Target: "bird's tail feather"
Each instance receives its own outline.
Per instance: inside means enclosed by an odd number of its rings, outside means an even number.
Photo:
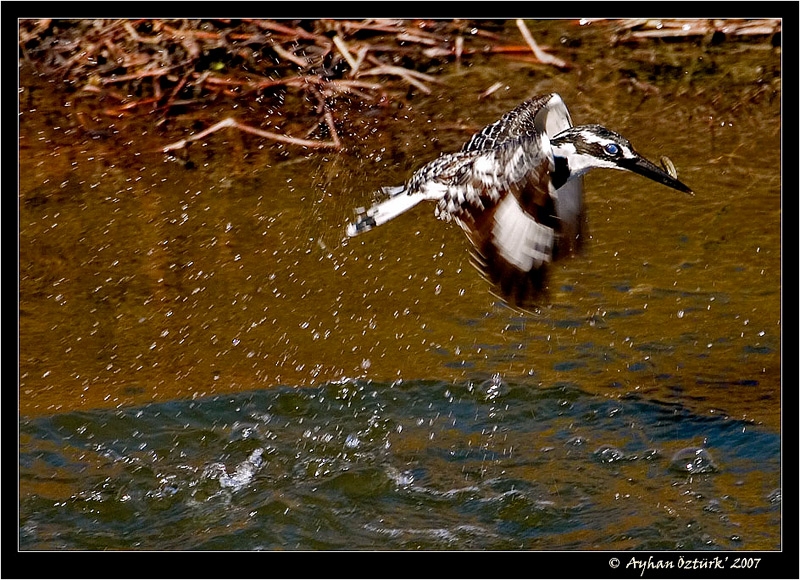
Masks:
[[[407,194],[404,186],[382,187],[382,192],[391,196],[387,199],[374,205],[363,213],[353,222],[347,226],[347,234],[351,237],[367,231],[389,221],[415,206],[426,198],[419,193],[411,195]]]

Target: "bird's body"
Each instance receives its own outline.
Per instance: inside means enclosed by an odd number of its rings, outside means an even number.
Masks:
[[[625,168],[690,194],[689,188],[636,153],[624,138],[598,125],[573,127],[569,113],[559,95],[551,94],[526,101],[471,137],[460,151],[443,155],[418,169],[403,186],[382,189],[390,197],[370,208],[346,229],[349,236],[353,236],[379,226],[423,201],[435,201],[437,218],[458,223],[465,232],[473,247],[472,262],[499,290],[501,296],[514,305],[524,307],[532,306],[542,292],[547,264],[580,248],[584,231],[583,174],[594,167]]]

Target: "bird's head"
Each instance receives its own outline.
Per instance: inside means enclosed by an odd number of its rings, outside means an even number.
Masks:
[[[616,133],[599,125],[584,125],[572,127],[551,138],[550,142],[555,160],[554,184],[558,188],[569,180],[581,175],[594,168],[607,168],[631,171],[675,189],[692,195],[692,190],[677,179],[636,152],[627,139]]]

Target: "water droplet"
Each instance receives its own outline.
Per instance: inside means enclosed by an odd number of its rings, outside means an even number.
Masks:
[[[491,379],[483,382],[479,387],[480,391],[484,393],[486,400],[493,400],[502,395],[507,389],[507,385],[500,374],[494,374]]]

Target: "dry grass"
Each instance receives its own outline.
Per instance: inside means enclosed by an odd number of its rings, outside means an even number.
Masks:
[[[437,72],[445,63],[502,53],[564,70],[571,65],[536,42],[524,22],[445,20],[61,20],[20,20],[19,31],[20,59],[41,74],[62,80],[73,103],[86,103],[78,117],[88,130],[101,129],[110,120],[145,114],[159,126],[168,121],[194,114],[194,134],[164,146],[164,151],[178,149],[219,129],[232,127],[271,140],[312,148],[341,148],[340,119],[343,111],[386,107],[390,101],[418,93],[430,94],[437,86]],[[605,21],[614,42],[648,42],[655,38],[689,38],[699,35],[780,35],[780,21],[642,20]],[[241,117],[209,118],[208,105],[227,101],[236,103]],[[286,119],[298,120],[305,130]]]

